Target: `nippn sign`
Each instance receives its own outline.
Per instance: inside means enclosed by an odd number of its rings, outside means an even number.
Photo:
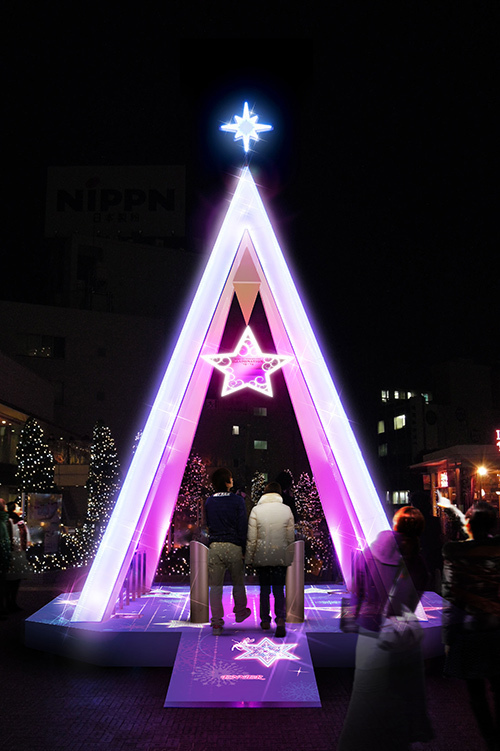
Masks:
[[[49,237],[60,236],[64,237],[72,234],[114,236],[119,234],[124,237],[141,232],[144,236],[162,237],[173,236],[183,237],[185,232],[185,168],[181,166],[137,166],[111,167],[69,166],[65,167],[52,167],[48,169],[45,235]]]

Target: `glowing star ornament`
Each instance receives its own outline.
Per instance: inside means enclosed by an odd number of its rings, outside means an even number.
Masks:
[[[275,354],[266,354],[262,352],[250,327],[248,325],[232,353],[220,353],[216,355],[204,355],[203,359],[210,363],[225,375],[221,397],[244,388],[249,388],[272,397],[273,393],[270,377],[272,373],[281,368],[293,359],[291,356],[282,356]]]
[[[235,658],[236,660],[249,659],[256,659],[268,668],[278,660],[299,660],[298,656],[289,652],[297,646],[297,644],[276,644],[267,637],[255,644],[253,639],[247,638],[233,645],[232,650],[236,649],[243,653]]]
[[[250,140],[259,141],[259,133],[272,130],[274,126],[267,124],[257,124],[258,116],[250,114],[248,103],[244,102],[243,116],[234,115],[235,123],[220,126],[220,129],[226,132],[234,132],[234,141],[242,140],[245,153],[250,150]]]

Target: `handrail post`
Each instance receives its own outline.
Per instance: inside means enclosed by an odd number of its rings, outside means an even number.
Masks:
[[[293,547],[293,561],[292,565],[287,567],[286,582],[286,621],[290,623],[300,623],[304,622],[304,555],[305,545],[303,540],[298,540],[290,544],[289,549]]]
[[[209,603],[208,570],[208,547],[197,541],[192,540],[190,543],[190,621],[194,623],[205,623],[209,621]]]

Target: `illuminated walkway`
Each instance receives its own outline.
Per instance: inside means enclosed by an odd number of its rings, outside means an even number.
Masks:
[[[314,708],[279,708],[263,709],[163,708],[172,673],[172,667],[104,667],[84,663],[26,647],[24,643],[24,618],[35,613],[61,593],[71,590],[74,573],[60,572],[56,576],[34,577],[32,581],[22,584],[19,601],[24,610],[0,622],[0,667],[3,687],[2,704],[3,716],[9,718],[2,729],[2,751],[133,751],[216,751],[234,746],[241,751],[255,751],[257,742],[259,751],[274,751],[278,748],[296,748],[302,751],[334,751],[347,710],[353,675],[351,667],[314,667],[322,707]],[[428,704],[437,739],[429,744],[414,745],[414,751],[456,751],[461,748],[482,749],[468,704],[464,686],[460,681],[447,680],[442,677],[442,658],[435,658],[426,662]]]

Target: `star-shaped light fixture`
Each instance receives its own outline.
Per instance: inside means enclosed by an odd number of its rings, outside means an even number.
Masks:
[[[234,115],[235,124],[228,124],[220,126],[220,129],[226,132],[234,132],[234,141],[242,140],[245,153],[250,150],[250,140],[259,141],[259,133],[272,130],[274,126],[267,124],[257,124],[258,116],[250,114],[248,103],[244,102],[243,116]]]
[[[247,638],[235,644],[231,649],[236,649],[243,653],[234,658],[237,660],[248,659],[258,659],[264,666],[269,667],[279,660],[297,660],[301,658],[289,651],[295,648],[298,644],[286,644],[282,643],[278,644],[266,637],[257,643],[253,643],[253,639]]]
[[[293,359],[292,356],[282,356],[275,354],[262,352],[250,327],[248,325],[232,353],[220,353],[216,355],[204,355],[203,359],[210,363],[225,375],[221,396],[246,388],[249,388],[272,397],[273,395],[272,386],[270,378],[271,374]]]

